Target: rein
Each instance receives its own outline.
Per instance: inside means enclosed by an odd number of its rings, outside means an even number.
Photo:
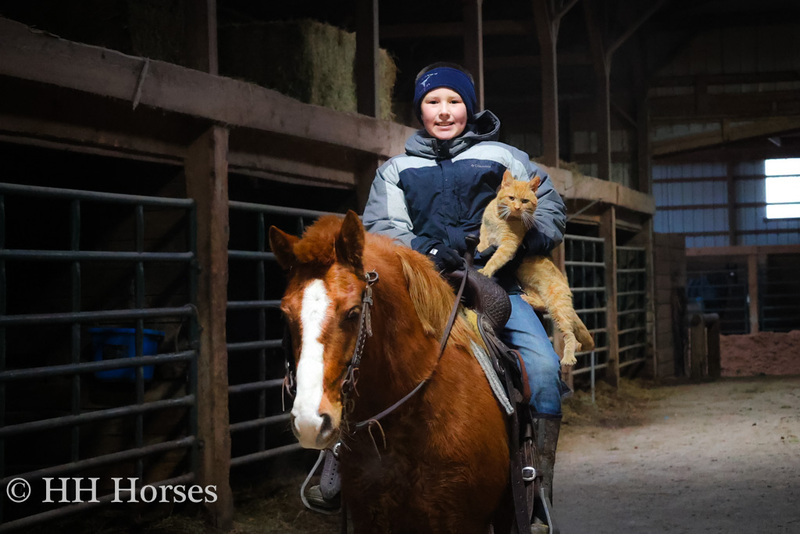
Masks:
[[[358,376],[358,372],[366,336],[372,336],[369,306],[373,304],[371,285],[378,281],[378,274],[373,271],[366,274],[367,283],[362,300],[363,304],[357,342],[353,357],[348,367],[342,386],[343,409],[347,415],[352,412],[354,401],[348,397],[355,389]],[[435,372],[442,357],[456,318],[458,310],[468,277],[468,268],[461,282],[456,297],[440,341],[440,345],[435,365],[429,376],[422,380],[407,394],[389,407],[372,417],[355,424],[353,433],[377,422],[400,407],[420,391],[429,381]]]
[[[372,336],[371,313],[371,308],[374,304],[372,286],[380,280],[377,271],[370,271],[364,275],[366,283],[362,296],[362,306],[359,319],[359,326],[356,343],[352,357],[344,373],[341,388],[343,412],[343,420],[353,411],[355,401],[351,396],[353,392],[357,392],[356,387],[359,375],[359,370],[366,339]],[[453,326],[467,281],[469,269],[465,269],[465,274],[461,281],[455,300],[441,338],[437,359],[433,369],[427,377],[421,381],[406,395],[389,407],[372,417],[353,425],[353,433],[375,423],[395,411],[420,391],[429,381],[435,372],[442,357]],[[286,392],[293,398],[295,393],[296,379],[290,362],[288,346],[290,342],[286,331],[283,339],[285,358],[285,376],[283,380],[283,385]]]

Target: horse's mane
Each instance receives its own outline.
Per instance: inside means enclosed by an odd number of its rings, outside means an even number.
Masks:
[[[396,243],[386,236],[366,233],[364,257],[375,254],[389,260],[393,254],[399,259],[410,297],[417,315],[425,331],[430,336],[440,340],[443,333],[455,299],[454,291],[450,285],[438,275],[430,259],[411,249]],[[327,215],[322,217],[314,224],[306,229],[302,237],[293,247],[293,252],[300,263],[330,266],[336,262],[335,242],[342,225],[342,219],[334,215]],[[451,331],[451,342],[469,348],[471,340],[481,344],[479,338],[463,317],[459,315]]]

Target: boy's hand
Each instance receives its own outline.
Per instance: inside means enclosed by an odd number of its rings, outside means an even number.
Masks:
[[[442,244],[437,244],[428,252],[428,256],[434,261],[437,269],[441,272],[450,272],[463,267],[464,261],[462,257],[453,249]]]

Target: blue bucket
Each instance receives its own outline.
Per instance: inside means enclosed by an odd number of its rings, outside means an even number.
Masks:
[[[92,344],[95,361],[100,361],[124,358],[131,358],[136,356],[136,330],[132,328],[91,328],[87,330],[92,335]],[[156,355],[159,343],[164,339],[165,333],[157,330],[143,329],[142,355]],[[121,368],[95,372],[95,376],[101,380],[123,380],[136,381],[136,368]],[[146,381],[153,378],[153,365],[145,365],[143,369],[143,377]]]

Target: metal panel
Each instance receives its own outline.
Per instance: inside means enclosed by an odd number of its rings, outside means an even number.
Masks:
[[[117,495],[111,489],[112,476],[136,478],[136,485],[187,484],[194,480],[197,461],[196,380],[197,348],[194,205],[192,201],[4,184],[0,184],[0,486],[3,492],[14,479],[28,480],[34,490],[24,507],[0,499],[0,531],[18,529],[108,503]],[[129,326],[134,339],[121,359],[89,347],[86,334],[88,325]],[[99,480],[91,499],[85,493],[64,495],[52,504],[45,504],[44,477],[85,477],[92,476]],[[161,303],[148,292],[148,285],[165,265],[170,265],[181,288],[182,303]],[[167,211],[175,214],[172,238],[168,246],[154,250],[144,223]],[[95,239],[111,229],[112,212],[131,227],[130,250],[100,250],[105,241]],[[160,327],[173,333],[171,350],[144,356],[146,328]],[[31,230],[44,219],[49,225],[43,234],[19,232],[20,228]],[[69,236],[66,248],[48,240],[50,234]],[[122,269],[125,273],[121,284],[104,284]],[[169,432],[154,430],[149,425],[169,421]],[[50,274],[58,279],[58,293],[47,287]],[[167,391],[156,387],[177,382],[181,387]],[[161,461],[171,464],[169,471],[155,469]],[[98,208],[105,217],[97,219]]]
[[[564,239],[565,255],[565,270],[574,296],[573,301],[576,311],[595,339],[595,350],[590,352],[579,352],[575,355],[578,361],[571,371],[573,375],[591,373],[593,378],[595,372],[608,366],[608,345],[606,315],[607,290],[605,284],[604,240],[600,238],[587,237],[567,234]]]
[[[721,332],[725,334],[743,334],[749,332],[748,280],[746,263],[725,259],[715,262],[689,262],[687,266],[687,299],[691,311],[698,311],[704,313],[718,313],[720,318]]]
[[[617,296],[618,312],[619,364],[620,368],[645,361],[647,349],[647,317],[646,312],[648,279],[647,281],[646,249],[642,247],[631,247],[617,246],[617,275],[618,291]]]
[[[235,467],[302,450],[288,428],[290,401],[283,389],[284,366],[283,335],[283,321],[278,307],[285,287],[285,279],[272,253],[268,252],[267,233],[270,224],[290,233],[301,234],[308,224],[327,212],[232,201],[229,203],[231,222],[231,248],[229,252],[229,268],[228,337],[232,454],[231,465]]]

